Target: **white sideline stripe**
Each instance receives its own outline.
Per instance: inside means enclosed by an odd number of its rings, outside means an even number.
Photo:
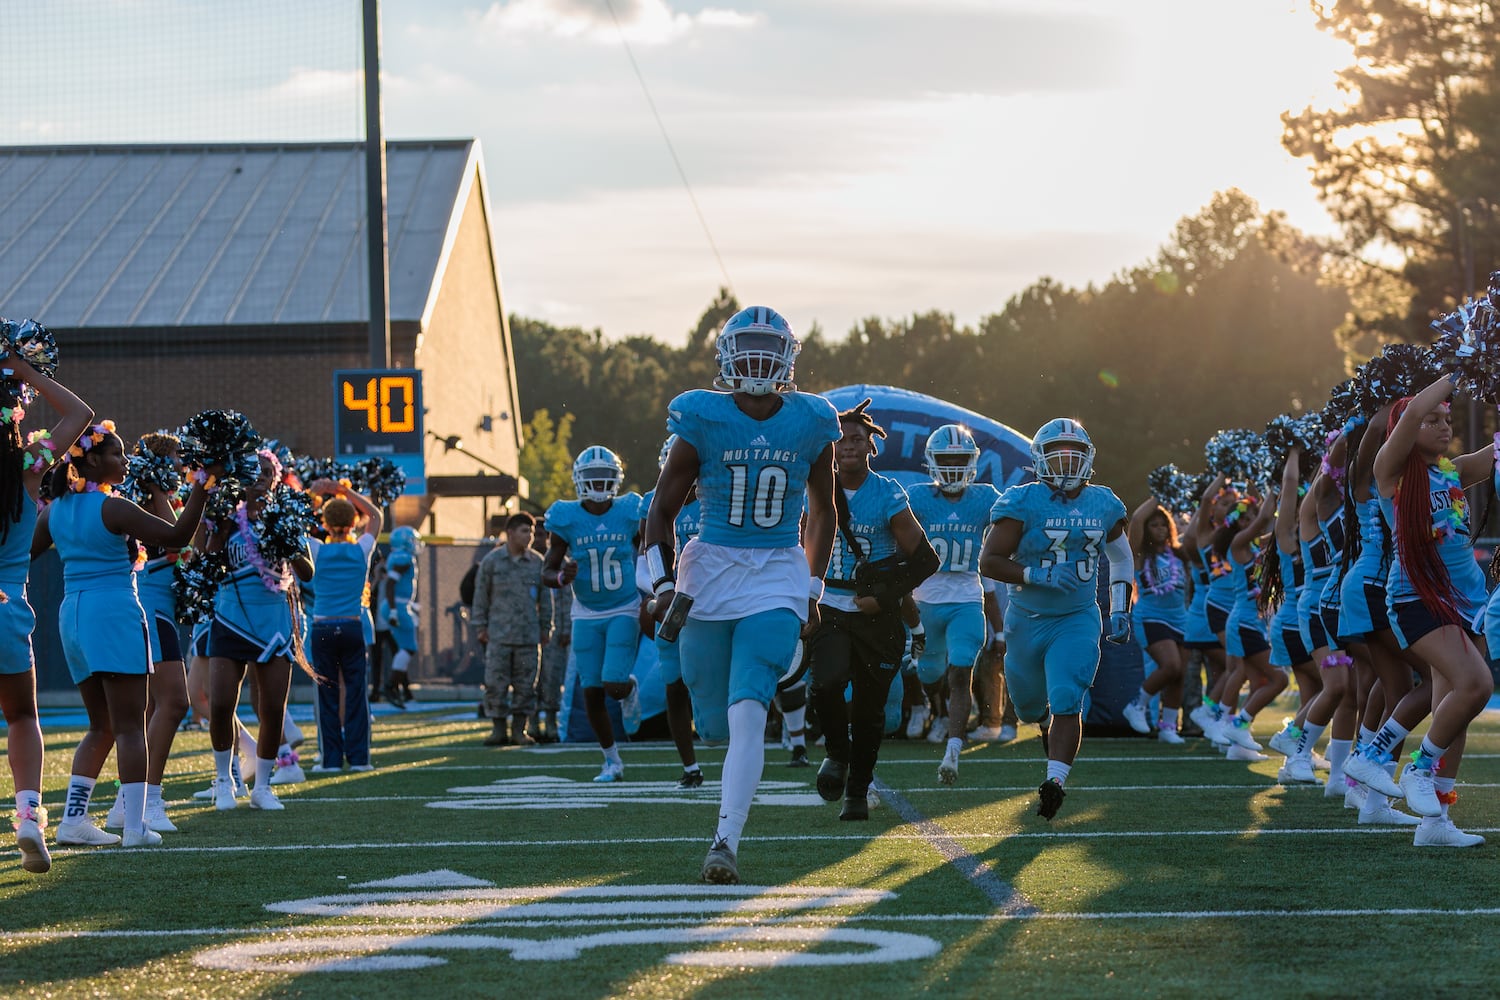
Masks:
[[[672,837],[595,839],[431,841],[374,843],[318,843],[267,845],[237,845],[131,848],[118,847],[77,849],[66,847],[53,847],[53,857],[78,855],[171,854],[206,854],[341,850],[463,848],[598,847],[605,842],[611,846],[666,844],[702,845],[703,836]],[[1412,827],[1365,826],[1345,828],[1281,828],[1206,830],[1132,831],[946,832],[954,840],[973,841],[1031,839],[1055,840],[1196,837],[1317,836],[1411,835]],[[875,834],[813,834],[755,837],[754,843],[856,842],[867,843],[877,840],[928,842],[926,835],[886,832]],[[1470,827],[1466,832],[1486,834],[1500,832],[1500,828]],[[17,848],[0,851],[0,856],[19,856]]]
[[[1500,907],[1473,908],[1399,907],[1392,908],[1248,909],[1239,910],[1070,912],[999,912],[968,914],[870,914],[737,918],[621,918],[491,921],[396,922],[372,924],[309,925],[292,928],[222,928],[7,931],[6,940],[45,941],[76,939],[144,939],[174,937],[251,936],[292,939],[318,934],[386,933],[395,931],[436,932],[482,928],[521,928],[544,929],[630,925],[757,926],[763,924],[837,926],[853,923],[1002,923],[1039,920],[1064,921],[1245,919],[1256,918],[1333,919],[1401,916],[1500,917]]]

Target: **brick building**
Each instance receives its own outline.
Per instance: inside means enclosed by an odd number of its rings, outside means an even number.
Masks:
[[[333,371],[368,367],[368,311],[363,146],[357,143],[0,146],[0,315],[37,318],[55,332],[61,349],[60,378],[130,436],[159,427],[172,427],[206,407],[232,407],[250,415],[257,429],[303,454],[332,454]],[[441,535],[482,536],[486,515],[525,486],[516,476],[520,438],[515,380],[479,144],[473,140],[389,142],[387,156],[392,365],[423,370],[426,475],[437,478],[427,496],[402,498],[395,519]],[[491,483],[476,483],[468,477],[488,473]]]

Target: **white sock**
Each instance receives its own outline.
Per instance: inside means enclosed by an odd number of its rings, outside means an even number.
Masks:
[[[700,773],[701,770],[700,765],[695,762],[694,764],[684,766],[684,773]]]
[[[602,748],[602,752],[606,762],[622,767],[623,763],[618,750],[618,744],[613,744],[607,748]]]
[[[289,757],[291,756],[293,752],[289,743],[283,742],[279,746],[277,755],[279,759]]]
[[[947,741],[947,750],[955,754],[961,753],[963,746],[963,739],[955,737],[950,737]]]
[[[393,677],[390,679],[392,684],[396,684],[404,681],[408,665],[412,657],[411,652],[404,650],[399,650],[392,659],[391,669],[393,673],[403,675],[399,678]]]
[[[162,802],[162,785],[147,783],[145,787],[145,801],[148,806],[160,805]]]
[[[1142,686],[1133,700],[1133,704],[1139,707],[1145,707],[1150,701],[1150,696]]]
[[[231,763],[234,757],[234,752],[231,748],[222,751],[218,750],[213,751],[216,779],[220,784],[227,784],[231,782]]]
[[[15,796],[16,808],[18,813],[29,807],[37,810],[41,805],[41,798],[39,790],[26,790],[17,790]]]
[[[784,721],[791,746],[806,746],[805,727],[806,706],[791,710],[784,713]]]
[[[1358,746],[1363,747],[1369,746],[1374,740],[1376,735],[1375,731],[1368,728],[1361,723],[1358,728]]]
[[[275,763],[275,759],[256,758],[256,777],[254,788],[257,791],[270,788],[270,780]]]
[[[1344,764],[1352,751],[1352,741],[1330,738],[1328,745],[1328,751],[1327,756],[1330,764],[1331,772],[1342,774]]]
[[[730,736],[721,776],[721,803],[715,838],[727,841],[730,850],[737,854],[742,831],[748,818],[749,808],[762,775],[764,766],[764,732],[768,709],[755,701],[746,699],[735,703],[727,709]]]
[[[91,796],[97,779],[75,774],[70,776],[65,804],[64,823],[88,822],[88,809]]]
[[[1050,780],[1055,780],[1061,785],[1065,785],[1067,778],[1070,773],[1072,765],[1058,761],[1049,759],[1047,763],[1047,778]]]
[[[1456,778],[1448,777],[1434,776],[1433,780],[1435,790],[1440,797],[1439,800],[1442,818],[1448,818],[1449,804],[1441,797],[1453,792],[1456,785]]]
[[[1300,754],[1306,753],[1309,757],[1314,750],[1327,726],[1309,722],[1304,722],[1303,731],[1296,751]]]
[[[125,832],[140,834],[144,828],[144,813],[146,786],[144,782],[121,783],[119,793],[123,811],[123,828]]]
[[[1374,735],[1371,741],[1372,747],[1381,754],[1390,752],[1392,748],[1406,738],[1410,731],[1399,724],[1395,719],[1391,718],[1386,721]]]

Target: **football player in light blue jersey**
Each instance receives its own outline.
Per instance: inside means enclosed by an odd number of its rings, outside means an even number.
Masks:
[[[640,725],[639,695],[632,671],[638,646],[640,601],[633,572],[641,514],[641,497],[633,492],[619,495],[624,469],[615,453],[599,445],[582,450],[572,466],[577,500],[555,502],[546,513],[544,527],[551,534],[541,581],[555,589],[573,583],[572,639],[578,686],[583,695],[587,715],[605,758],[597,782],[622,781],[624,769],[614,738],[605,700],[606,695],[619,700],[627,732],[632,734]]]
[[[912,590],[938,568],[938,557],[911,511],[904,491],[896,481],[870,471],[869,461],[885,431],[868,416],[869,399],[839,415],[841,435],[836,447],[839,530],[826,576],[820,623],[808,642],[812,678],[811,695],[824,732],[826,757],[818,773],[817,790],[826,801],[844,800],[840,820],[868,819],[868,795],[885,727],[885,705],[907,641],[901,606]],[[852,682],[852,695],[846,712],[842,693]]]
[[[980,563],[980,573],[1010,585],[1010,603],[1006,613],[1007,683],[1020,720],[1043,724],[1044,746],[1048,755],[1047,777],[1040,788],[1039,816],[1054,818],[1065,796],[1063,787],[1081,743],[1081,702],[1099,667],[1101,629],[1094,585],[1100,552],[1109,558],[1109,628],[1104,638],[1117,645],[1130,639],[1133,559],[1126,533],[1126,507],[1109,488],[1091,484],[1095,449],[1081,424],[1066,417],[1045,423],[1034,436],[1031,448],[1037,482],[1014,486],[1004,491],[991,513],[992,529],[986,539]]]
[[[383,693],[387,701],[400,710],[405,710],[410,665],[418,652],[416,596],[418,569],[417,559],[423,544],[418,532],[412,526],[399,526],[390,531],[390,550],[384,562],[385,577],[380,586],[377,609],[380,620],[385,624],[396,649]]]
[[[717,826],[700,874],[706,882],[728,884],[739,882],[737,851],[751,802],[764,767],[764,730],[769,703],[793,658],[803,623],[814,622],[834,529],[832,442],[838,438],[837,414],[823,397],[794,391],[794,362],[800,347],[789,323],[772,309],[751,306],[730,318],[717,340],[719,392],[696,390],[681,394],[668,405],[668,429],[679,437],[667,457],[647,519],[646,553],[656,612],[671,629],[679,623],[683,677],[691,692],[698,733],[707,741],[728,741]],[[695,482],[701,506],[700,535],[685,545],[678,560],[674,541],[674,522]],[[799,524],[804,490],[807,496],[806,525]]]
[[[934,429],[924,448],[927,470],[934,480],[907,490],[911,510],[937,555],[940,568],[913,591],[926,641],[918,662],[918,676],[936,715],[927,739],[946,745],[937,777],[946,786],[955,782],[972,700],[973,670],[985,643],[984,591],[978,573],[978,558],[989,523],[989,513],[1000,494],[992,485],[975,483],[980,449],[968,429],[955,423]],[[920,735],[924,706],[915,706],[906,735]],[[940,695],[945,679],[948,686],[946,704]]]
[[[701,787],[704,779],[695,754],[691,697],[682,675],[679,643],[656,636],[654,641],[661,675],[665,690],[669,731],[684,769],[676,786],[685,790]],[[700,509],[695,487],[690,490],[687,498],[675,521],[676,554],[680,557],[683,546],[699,533]],[[651,580],[643,552],[637,562],[637,587],[647,595],[651,595]],[[645,518],[655,494],[654,488],[643,496],[640,507],[642,521],[639,534],[645,538]],[[661,450],[657,467],[663,468],[677,435],[669,435]]]

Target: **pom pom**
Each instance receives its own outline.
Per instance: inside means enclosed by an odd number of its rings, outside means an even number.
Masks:
[[[1359,409],[1359,401],[1355,386],[1355,380],[1351,378],[1340,383],[1330,391],[1329,400],[1322,412],[1324,433],[1329,433],[1341,430],[1351,415]]]
[[[233,410],[213,409],[204,411],[189,419],[176,433],[181,440],[180,455],[185,465],[206,466],[217,462],[223,464],[225,475],[221,481],[233,480],[246,487],[252,485],[260,475],[260,464],[256,452],[262,445],[262,440],[245,415]]]
[[[20,355],[40,373],[50,378],[55,375],[58,364],[58,350],[54,336],[47,328],[32,319],[14,321],[0,318],[0,359],[16,354]],[[0,377],[0,408],[11,411],[9,416],[4,418],[4,423],[17,422],[24,418],[24,408],[37,398],[36,390],[21,380],[13,377]]]
[[[266,497],[254,529],[260,554],[268,563],[281,564],[306,553],[306,536],[319,524],[311,499],[306,493],[279,483]]]
[[[387,459],[372,457],[359,462],[349,479],[354,489],[368,497],[377,508],[387,507],[403,494],[406,482],[405,472],[394,463]]]
[[[146,499],[147,487],[158,493],[176,494],[182,485],[182,477],[176,464],[172,459],[149,452],[137,446],[136,452],[127,458],[127,474],[117,490],[117,494],[138,504]]]
[[[1261,482],[1267,480],[1271,459],[1263,437],[1252,430],[1242,429],[1232,429],[1219,431],[1205,444],[1205,456],[1208,468],[1212,472],[1223,475],[1232,481]]]
[[[210,619],[214,611],[214,602],[218,587],[228,573],[226,555],[222,553],[198,553],[190,560],[181,560],[175,565],[172,587],[175,600],[177,622],[184,624],[193,624]]]
[[[1466,301],[1458,309],[1435,321],[1430,326],[1439,334],[1431,352],[1433,362],[1443,370],[1458,375],[1457,389],[1471,397],[1493,403],[1500,400],[1500,314],[1486,297]]]
[[[1324,435],[1322,414],[1316,411],[1301,415],[1283,414],[1274,418],[1267,424],[1264,439],[1269,455],[1269,469],[1272,476],[1277,476],[1284,467],[1291,448],[1295,446],[1302,450],[1303,456],[1299,466],[1300,477],[1304,482],[1317,467],[1317,461],[1323,449]]]
[[[1440,373],[1434,365],[1431,351],[1415,344],[1387,344],[1381,354],[1369,360],[1356,372],[1354,389],[1358,410],[1366,415],[1370,415],[1383,406],[1406,396],[1412,395],[1436,379]]]

